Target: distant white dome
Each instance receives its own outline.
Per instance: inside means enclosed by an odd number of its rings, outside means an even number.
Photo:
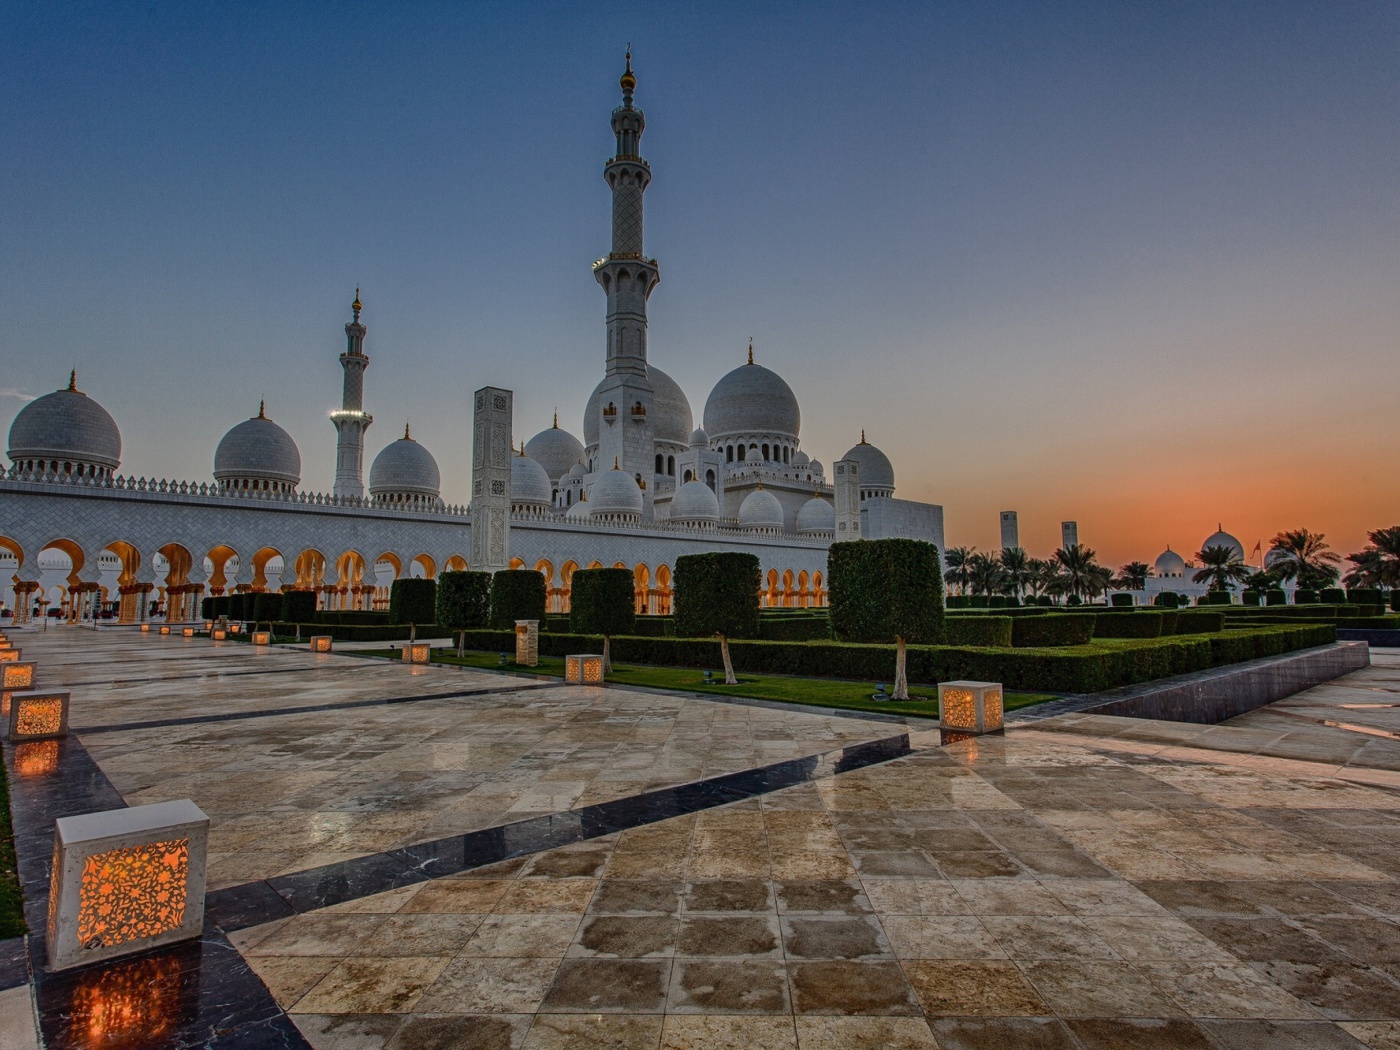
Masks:
[[[586,458],[584,446],[569,432],[558,427],[556,418],[555,425],[535,435],[525,445],[526,455],[543,467],[550,481],[557,481]]]
[[[606,515],[640,518],[643,506],[642,494],[631,474],[617,469],[601,472],[589,491],[588,502],[591,517],[595,518]]]
[[[94,466],[100,474],[110,474],[119,466],[121,453],[121,436],[114,419],[101,405],[77,389],[75,373],[69,387],[40,397],[24,406],[14,418],[9,433],[8,456],[16,464],[27,470],[71,472],[81,465],[87,475]]]
[[[681,445],[687,444],[693,425],[693,415],[688,400],[678,384],[666,373],[654,365],[648,363],[648,377],[654,391],[651,420],[654,439]],[[599,443],[601,396],[604,378],[593,391],[586,405],[583,430],[585,446],[593,447]]]
[[[820,461],[813,459],[807,464],[812,473],[818,475],[822,475],[824,471],[824,467]]]
[[[704,410],[704,428],[712,440],[722,440],[730,436],[773,435],[797,440],[800,428],[800,409],[796,396],[788,385],[777,373],[751,361],[724,375],[711,391]]]
[[[1219,527],[1217,532],[1203,541],[1200,550],[1203,551],[1209,547],[1220,546],[1231,547],[1234,551],[1237,559],[1242,561],[1244,557],[1244,548],[1240,541],[1232,535],[1225,532]]]
[[[805,467],[810,465],[811,461],[805,452],[798,450],[792,457],[791,462],[794,467]]]
[[[806,502],[799,510],[796,520],[796,529],[798,533],[829,533],[835,531],[835,512],[833,504],[819,497],[814,497]]]
[[[565,520],[572,522],[588,522],[590,515],[590,503],[584,500],[582,500],[569,507],[565,514]]]
[[[739,522],[742,528],[772,528],[781,529],[784,525],[784,517],[782,505],[776,496],[770,491],[760,488],[749,494],[742,502],[739,513]]]
[[[549,506],[552,502],[552,484],[543,466],[528,456],[518,454],[511,457],[511,505]]]
[[[720,515],[719,503],[715,494],[704,482],[693,480],[680,486],[672,499],[670,509],[670,520],[683,523],[688,522],[717,522]]]
[[[1176,577],[1184,575],[1185,569],[1185,562],[1183,558],[1168,547],[1156,560],[1154,564],[1155,575],[1159,577]]]
[[[585,467],[580,463],[575,463],[569,470],[566,476],[571,479],[581,479],[586,477],[587,471]]]
[[[856,461],[859,467],[858,476],[860,489],[864,491],[875,489],[886,489],[893,490],[895,484],[893,467],[889,459],[879,448],[866,442],[862,431],[862,442],[848,450],[843,459]]]
[[[259,415],[237,424],[226,433],[217,446],[214,459],[214,476],[224,488],[237,489],[283,491],[294,489],[300,479],[300,456],[296,444],[286,431],[267,417],[261,405]]]
[[[1264,563],[1266,569],[1271,569],[1280,564],[1286,564],[1293,560],[1289,554],[1278,547],[1271,547],[1269,551],[1265,554]]]
[[[424,446],[410,437],[406,427],[405,436],[386,446],[374,459],[369,474],[369,490],[372,498],[378,501],[404,502],[423,501],[436,502],[440,495],[440,471],[434,458]]]
[[[706,431],[702,428],[697,428],[692,433],[689,440],[689,448],[708,448],[709,444],[709,437]]]

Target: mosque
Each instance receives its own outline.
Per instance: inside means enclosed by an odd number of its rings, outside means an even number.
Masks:
[[[70,376],[68,386],[28,403],[13,420],[8,443],[9,470],[0,481],[0,598],[21,624],[46,607],[74,620],[109,611],[123,624],[143,620],[154,605],[171,621],[194,618],[201,595],[294,588],[318,590],[329,609],[383,608],[393,578],[464,568],[534,568],[546,574],[552,611],[568,611],[571,573],[578,568],[611,565],[633,569],[639,613],[669,612],[674,558],[687,553],[738,548],[760,556],[767,606],[824,606],[826,550],[835,539],[909,537],[944,545],[942,507],[896,499],[893,464],[865,435],[833,465],[833,475],[801,448],[801,407],[786,380],[756,360],[751,341],[746,361],[720,378],[708,395],[698,427],[685,391],[649,358],[646,308],[659,282],[659,266],[643,249],[643,199],[652,171],[639,152],[645,116],[634,104],[635,79],[629,53],[611,123],[617,149],[602,172],[612,194],[612,246],[592,269],[606,300],[606,370],[583,409],[581,439],[557,424],[516,445],[508,417],[489,434],[478,427],[471,506],[445,505],[437,459],[406,429],[375,456],[364,481],[365,440],[374,418],[365,409],[366,329],[358,288],[345,329],[341,407],[330,414],[337,438],[333,493],[313,494],[300,490],[302,454],[289,434],[268,415],[266,405],[225,433],[214,450],[212,482],[157,480],[120,473],[122,444],[116,420]],[[507,501],[508,556],[471,559],[473,527],[494,497]],[[483,490],[484,448],[506,434],[508,484]]]

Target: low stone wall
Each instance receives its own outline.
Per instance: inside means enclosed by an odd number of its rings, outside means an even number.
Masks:
[[[1087,713],[1208,724],[1218,723],[1370,665],[1369,647],[1363,641],[1348,641],[1094,694],[1037,705],[1008,715],[1008,723],[1029,722],[1068,713]]]

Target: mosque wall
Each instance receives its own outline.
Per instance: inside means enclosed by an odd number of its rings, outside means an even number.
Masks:
[[[943,512],[941,506],[886,497],[865,498],[861,503],[861,519],[862,539],[904,538],[921,540],[932,543],[941,551],[945,550]]]

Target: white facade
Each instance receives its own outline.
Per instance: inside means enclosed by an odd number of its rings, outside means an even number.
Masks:
[[[1002,511],[1000,515],[1000,537],[1002,550],[1020,548],[1017,511]]]

